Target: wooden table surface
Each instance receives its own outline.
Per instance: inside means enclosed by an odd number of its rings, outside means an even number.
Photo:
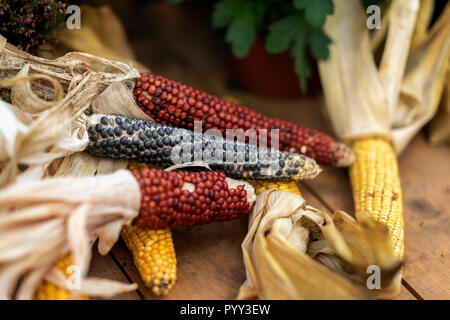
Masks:
[[[225,51],[203,20],[198,18],[198,13],[190,12],[179,6],[171,6],[161,2],[151,2],[138,11],[128,10],[129,19],[127,23],[127,7],[116,9],[122,16],[138,60],[149,67],[155,72],[221,96],[230,95],[266,115],[288,119],[299,124],[319,129],[332,134],[329,125],[321,112],[323,103],[321,98],[301,98],[287,101],[262,97],[227,89],[226,84],[227,65]],[[449,250],[450,236],[449,206],[450,200],[450,148],[444,147],[435,148],[426,144],[424,133],[419,133],[399,158],[400,172],[404,198],[405,236],[405,268],[401,292],[396,299],[450,299],[450,254]],[[178,263],[177,283],[169,294],[162,299],[234,299],[245,277],[240,246],[247,230],[247,217],[233,221],[189,228],[174,228],[173,235]],[[326,168],[315,180],[300,183],[301,192],[309,204],[330,211],[341,210],[353,214],[352,194],[346,169]],[[155,299],[150,290],[144,286],[133,263],[131,255],[121,240],[108,255],[102,257],[94,253],[91,268],[92,275],[139,284],[139,289],[135,292],[118,296],[117,299]]]
[[[448,205],[450,196],[450,174],[449,169],[450,149],[445,147],[434,148],[427,145],[423,134],[419,134],[399,159],[400,171],[404,200],[406,258],[402,290],[397,299],[450,299],[450,278],[448,274],[450,266],[450,226]],[[178,279],[176,285],[168,295],[161,299],[232,299],[236,297],[239,287],[245,279],[245,273],[240,246],[247,230],[247,217],[232,221],[188,228],[179,227],[172,230],[178,262]],[[353,214],[353,205],[347,170],[325,167],[324,172],[315,179],[300,183],[300,190],[309,204],[329,211],[342,210]],[[97,276],[138,283],[139,291],[116,297],[122,299],[155,299],[151,292],[141,281],[132,260],[132,256],[121,240],[106,257],[94,255],[91,273]],[[328,131],[324,120],[319,111],[320,101],[316,99],[306,99],[284,102],[246,95],[234,94],[242,101],[267,114],[287,117],[295,122]]]

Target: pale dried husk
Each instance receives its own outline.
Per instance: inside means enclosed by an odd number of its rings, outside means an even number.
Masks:
[[[430,143],[434,146],[450,145],[450,72],[448,72],[447,77],[445,83],[445,87],[438,111],[436,115],[430,123],[429,128],[429,139]]]
[[[419,132],[421,128],[431,120],[436,113],[441,99],[449,66],[450,52],[450,3],[446,7],[439,20],[433,27],[429,34],[422,43],[418,45],[416,49],[410,53],[405,73],[400,90],[400,97],[394,114],[392,134],[394,145],[398,153],[403,151],[411,139]]]
[[[0,119],[6,125],[0,126],[0,142],[4,142],[0,150],[0,186],[16,181],[26,181],[35,180],[48,175],[48,167],[55,160],[85,149],[88,139],[83,120],[84,112],[109,113],[117,113],[152,120],[139,109],[131,92],[134,85],[134,79],[139,77],[139,72],[131,66],[121,62],[113,61],[83,53],[73,52],[53,60],[33,56],[22,51],[7,43],[5,38],[0,36],[0,71],[0,86],[11,86],[12,105],[2,102]],[[38,78],[48,82],[29,82]],[[64,92],[63,98],[59,92]],[[101,165],[107,162],[97,162]]]
[[[358,0],[334,1],[334,14],[326,19],[325,30],[333,41],[330,47],[330,57],[325,61],[319,62],[320,75],[326,101],[327,110],[335,133],[340,139],[348,141],[355,137],[376,134],[389,137],[390,123],[385,120],[389,117],[389,112],[383,86],[379,77],[377,69],[372,55],[367,28],[365,28],[366,16]]]
[[[366,17],[359,0],[335,1],[335,14],[329,17],[325,25],[325,30],[332,40],[329,60],[318,63],[326,100],[326,107],[336,134],[342,139],[349,141],[368,136],[381,136],[392,140],[397,153],[401,153],[414,136],[435,114],[442,92],[448,65],[448,60],[450,49],[450,5],[447,5],[442,15],[429,32],[424,36],[429,19],[430,4],[423,4],[422,8],[427,11],[418,16],[419,2],[416,0],[394,0],[389,11],[389,27],[380,67],[376,66],[371,50],[368,31],[365,25]],[[409,49],[414,38],[414,50]],[[417,18],[421,25],[416,27]]]
[[[85,149],[88,142],[84,112],[120,113],[129,116],[152,120],[139,109],[131,92],[134,85],[134,79],[140,75],[132,66],[82,53],[70,53],[60,58],[52,60],[31,56],[6,43],[5,39],[0,36],[0,86],[11,87],[12,104],[1,101],[0,154],[0,186],[20,182],[0,192],[2,210],[5,215],[0,215],[0,228],[4,227],[1,237],[5,248],[0,249],[0,283],[2,298],[10,298],[17,288],[16,299],[31,299],[41,280],[47,280],[72,292],[74,297],[83,294],[108,298],[119,293],[137,289],[136,286],[103,279],[86,278],[90,257],[91,245],[99,238],[99,253],[106,254],[118,239],[122,225],[130,223],[138,211],[140,194],[136,182],[129,173],[120,173],[107,177],[61,180],[51,180],[49,188],[26,189],[33,181],[49,176],[62,176],[85,177],[114,172],[127,167],[127,161],[115,161],[97,158],[78,152]],[[79,289],[68,288],[69,283],[54,266],[54,262],[70,251],[75,265],[81,266],[83,278]],[[14,201],[18,204],[13,208],[4,207],[6,201]],[[99,194],[97,199],[89,198],[104,189],[108,187],[106,195]],[[22,194],[30,193],[34,200],[22,198]],[[24,280],[16,287],[21,276]],[[16,252],[16,256],[8,256],[12,252]],[[102,182],[98,186],[93,181]]]
[[[411,43],[411,51],[414,51],[419,44],[424,41],[428,33],[428,29],[433,15],[433,11],[435,6],[435,0],[421,0],[419,9],[417,17],[417,20]]]
[[[391,298],[399,293],[402,263],[394,253],[387,229],[364,214],[357,214],[358,222],[342,211],[331,216],[307,205],[302,197],[285,191],[268,190],[258,196],[254,209],[249,218],[249,231],[242,244],[242,248],[247,279],[240,289],[237,299],[354,299]],[[369,290],[366,284],[367,279],[371,274],[366,271],[369,265],[380,266],[381,289]]]
[[[390,21],[389,17],[391,13],[392,5],[392,1],[383,1],[378,4],[382,15],[380,24],[380,28],[378,29],[373,30],[370,40],[372,51],[376,52],[384,42],[388,29],[388,25]]]
[[[0,275],[0,299],[9,299],[13,297],[13,292],[18,284],[17,299],[30,299],[43,278],[67,288],[68,282],[64,282],[53,268],[55,260],[71,251],[73,263],[80,268],[82,278],[80,289],[70,288],[78,294],[86,294],[91,296],[110,297],[119,293],[136,289],[136,284],[123,284],[107,280],[86,278],[89,265],[92,241],[98,237],[100,253],[106,254],[117,240],[120,229],[123,224],[129,224],[139,211],[141,198],[139,184],[128,170],[120,170],[112,174],[89,177],[64,177],[17,183],[3,189],[0,193]],[[18,282],[23,275],[23,281]]]

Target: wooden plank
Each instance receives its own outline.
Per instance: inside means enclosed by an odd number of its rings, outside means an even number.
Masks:
[[[450,265],[450,254],[449,250],[450,236],[450,222],[448,205],[450,198],[450,149],[446,147],[434,148],[427,145],[422,134],[415,139],[400,158],[400,170],[405,210],[405,250],[406,262],[404,278],[423,299],[450,299],[450,279],[448,272]]]
[[[130,282],[110,255],[102,256],[98,253],[96,246],[93,246],[93,251],[91,264],[89,272],[89,276],[104,278],[118,281],[126,283],[130,283]],[[114,297],[113,300],[138,300],[142,298],[137,291],[132,292],[124,293]]]
[[[245,269],[243,263],[240,245],[244,238],[247,231],[247,216],[231,221],[189,228],[178,227],[173,230],[173,235],[178,264],[177,265],[177,283],[168,295],[157,299],[233,299],[237,296],[239,288],[245,279]],[[114,247],[113,253],[123,268],[134,282],[138,283],[140,291],[147,299],[156,299],[149,289],[143,284],[133,263],[131,254],[122,242]]]
[[[415,296],[409,291],[408,290],[403,284],[401,287],[400,293],[392,300],[417,300]]]

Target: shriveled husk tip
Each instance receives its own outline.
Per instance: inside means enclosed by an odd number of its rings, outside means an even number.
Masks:
[[[7,299],[11,298],[21,276],[25,278],[20,282],[16,298],[31,299],[36,288],[44,277],[55,279],[48,271],[52,269],[54,261],[70,251],[75,265],[79,268],[81,280],[79,288],[68,288],[82,294],[108,297],[122,292],[136,289],[136,285],[115,284],[108,280],[92,279],[86,277],[90,259],[91,241],[98,237],[101,253],[105,255],[116,241],[122,224],[129,224],[139,211],[141,198],[139,184],[128,170],[119,170],[112,174],[78,178],[72,177],[59,177],[15,184],[1,190],[0,195],[0,274],[0,299]],[[66,283],[56,282],[64,288],[71,287]]]
[[[383,226],[369,218],[367,214],[357,213],[357,221],[342,211],[331,216],[307,205],[303,197],[284,191],[268,190],[258,196],[254,209],[249,219],[249,231],[242,244],[243,255],[247,279],[240,289],[237,299],[360,299],[389,298],[395,296],[400,290],[402,263],[394,253],[387,229]],[[380,286],[375,290],[371,290],[368,285]],[[378,275],[370,278],[374,274]]]
[[[415,135],[435,114],[442,94],[447,70],[450,48],[450,3],[428,32],[426,31],[432,6],[428,1],[420,7],[427,12],[419,13],[419,0],[395,0],[391,2],[386,23],[381,27],[390,28],[383,35],[387,35],[380,65],[377,67],[371,49],[368,29],[366,25],[367,17],[359,0],[335,1],[335,13],[326,20],[325,30],[332,40],[329,60],[319,62],[319,70],[326,100],[326,107],[335,132],[340,139],[349,141],[363,137],[376,136],[391,140],[398,155],[402,152]]]

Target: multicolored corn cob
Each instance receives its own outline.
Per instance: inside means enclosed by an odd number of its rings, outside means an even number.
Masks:
[[[298,187],[295,182],[291,181],[290,182],[278,181],[270,181],[252,180],[248,180],[248,182],[252,184],[252,185],[255,189],[255,192],[257,195],[267,190],[273,189],[282,191],[286,191],[291,192],[298,195],[302,195],[301,194]]]
[[[357,156],[356,161],[350,168],[350,178],[353,191],[353,195],[356,211],[367,212],[371,217],[387,226],[391,235],[394,247],[396,252],[399,257],[403,257],[404,251],[403,211],[402,200],[402,196],[396,153],[388,140],[381,138],[365,138],[357,140],[353,143],[352,147]]]
[[[121,234],[125,243],[132,254],[135,265],[143,281],[152,291],[156,295],[164,295],[168,293],[174,285],[176,281],[176,256],[171,231],[169,228],[156,230],[129,225],[123,227]],[[137,162],[130,162],[128,166],[129,170],[133,171],[148,168],[145,164]]]
[[[194,121],[202,121],[204,131],[213,128],[218,129],[225,136],[227,129],[240,129],[245,130],[254,129],[249,135],[255,134],[261,129],[268,130],[267,142],[269,148],[271,141],[271,129],[279,129],[279,146],[281,150],[296,152],[303,154],[323,164],[338,166],[348,166],[354,162],[354,154],[348,146],[317,130],[306,128],[284,120],[264,116],[245,106],[228,101],[166,78],[149,73],[141,73],[141,77],[136,81],[134,92],[137,101],[141,109],[156,121],[163,124],[167,124],[192,130],[194,126]]]
[[[95,114],[87,117],[87,125],[90,142],[86,150],[93,155],[115,159],[122,158],[142,162],[164,165],[168,165],[188,163],[199,160],[205,161],[212,170],[221,171],[232,177],[240,178],[263,179],[296,180],[315,177],[320,173],[320,169],[314,160],[299,154],[246,144],[240,141],[229,140],[222,137],[176,128],[150,121],[118,115],[107,115]]]
[[[253,187],[248,183],[227,178],[224,173],[207,171],[191,172],[183,171],[169,172],[158,169],[143,169],[139,171],[133,171],[134,176],[138,182],[142,193],[140,213],[134,220],[134,224],[140,227],[146,227],[154,229],[169,228],[180,225],[189,226],[229,220],[248,213],[252,208],[256,197]]]
[[[170,228],[156,230],[129,225],[123,227],[121,234],[126,245],[132,254],[134,263],[145,285],[149,287],[155,295],[159,296],[167,294],[175,284],[176,280],[176,259],[174,246]]]
[[[74,297],[70,292],[55,285],[54,284],[44,280],[39,286],[36,291],[34,296],[34,300],[71,300],[76,299],[85,300],[89,299],[87,296],[83,295],[79,297]],[[70,275],[67,268],[73,264],[72,259],[70,254],[67,254],[61,258],[57,261],[55,265],[60,272],[62,272],[67,279]]]

